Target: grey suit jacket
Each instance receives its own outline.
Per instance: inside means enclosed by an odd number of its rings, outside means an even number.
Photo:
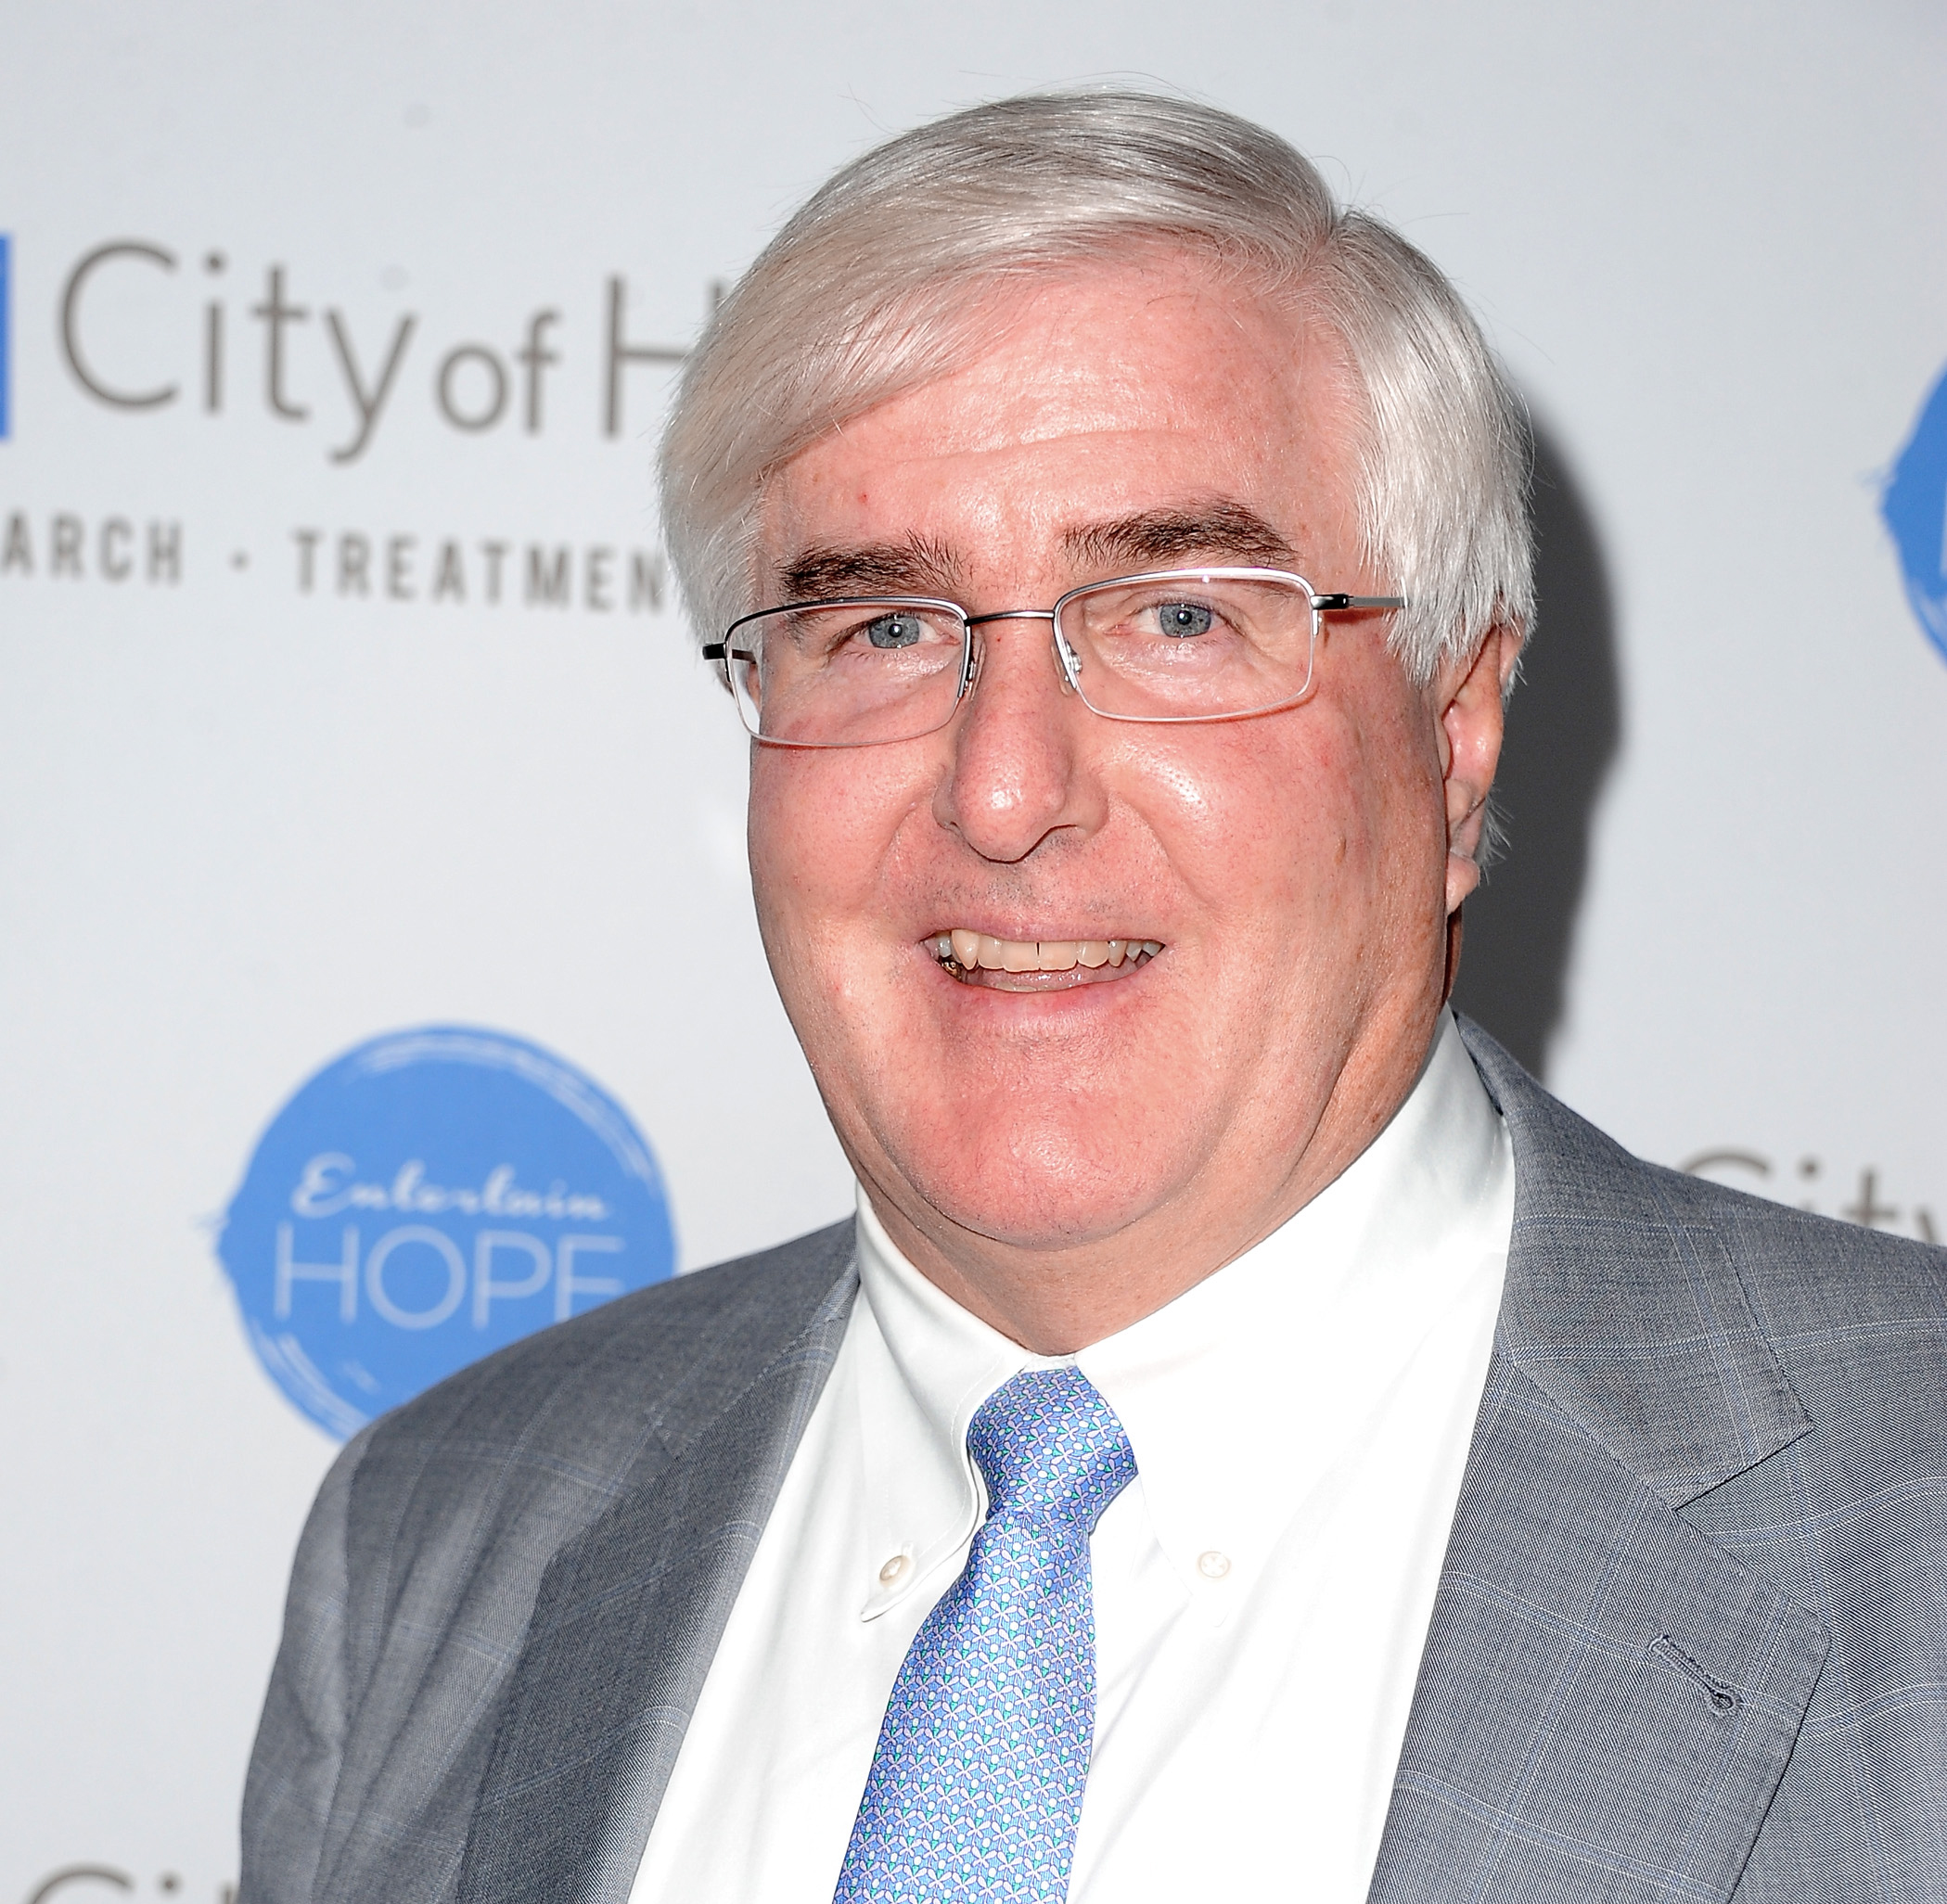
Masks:
[[[1385,1904],[1501,1900],[1944,1900],[1947,1885],[1947,1254],[1764,1203],[1637,1162],[1549,1096],[1471,1026],[1467,1042],[1514,1136],[1518,1209],[1499,1327],[1370,1896]],[[244,1904],[622,1903],[719,1637],[801,1430],[831,1366],[856,1289],[851,1223],[621,1300],[479,1363],[361,1433],[331,1471],[304,1535],[245,1800]],[[1289,1897],[1307,1896],[1302,1846],[1293,1845]]]

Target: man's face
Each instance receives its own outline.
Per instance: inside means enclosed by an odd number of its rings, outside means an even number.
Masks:
[[[1133,1278],[1164,1301],[1185,1279],[1168,1259],[1206,1255],[1190,1282],[1272,1229],[1356,1155],[1411,1085],[1444,990],[1451,681],[1416,690],[1388,654],[1383,614],[1326,618],[1307,701],[1270,717],[1177,727],[1110,722],[1062,689],[1045,620],[989,623],[979,685],[946,729],[912,742],[827,751],[754,748],[749,844],[761,925],[779,987],[848,1154],[897,1240],[937,1282],[1027,1339],[991,1284],[1074,1271]],[[766,492],[759,532],[764,601],[877,593],[947,596],[973,612],[1044,607],[1077,584],[1148,569],[1223,563],[1289,568],[1322,590],[1383,594],[1390,582],[1363,562],[1353,505],[1357,405],[1334,342],[1225,284],[1196,260],[1168,254],[1028,287],[1005,308],[996,343],[969,367],[850,421],[784,467]],[[956,928],[1020,945],[1112,940],[1160,943],[1153,958],[1052,973],[952,975],[932,946]],[[1072,1323],[1034,1324],[1048,1340],[1088,1330],[1080,1286],[1065,1296]]]

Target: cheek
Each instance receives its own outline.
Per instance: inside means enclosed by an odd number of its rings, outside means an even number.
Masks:
[[[1223,754],[1151,769],[1150,786],[1157,829],[1169,828],[1172,868],[1204,911],[1223,923],[1213,954],[1230,971],[1225,985],[1260,998],[1304,998],[1307,1017],[1320,997],[1356,993],[1400,959],[1422,956],[1425,922],[1443,914],[1443,837],[1438,771],[1409,709],[1388,696],[1309,704],[1252,735],[1247,722],[1226,736]]]
[[[884,856],[887,807],[885,794],[868,795],[862,784],[873,778],[869,773],[848,776],[842,768],[852,755],[760,748],[754,751],[750,786],[749,837],[753,883],[761,916],[788,917],[801,925],[807,917],[821,917],[869,889]]]
[[[1214,730],[1203,730],[1200,754],[1152,760],[1144,775],[1150,825],[1166,845],[1172,869],[1203,910],[1226,917],[1229,933],[1289,941],[1295,931],[1308,943],[1337,921],[1380,856],[1385,789],[1373,786],[1358,724],[1309,708],[1284,718],[1291,726],[1238,724],[1213,748]]]
[[[1354,910],[1378,963],[1420,954],[1420,928],[1444,917],[1445,824],[1440,765],[1430,725],[1410,696],[1372,697],[1357,705],[1340,724],[1339,757],[1327,797],[1348,863],[1340,901]]]
[[[762,936],[788,1010],[803,1034],[807,1018],[872,977],[895,949],[886,944],[889,896],[898,886],[907,831],[926,812],[929,784],[924,761],[902,760],[895,748],[813,753],[756,749],[750,782],[749,844],[753,892]]]

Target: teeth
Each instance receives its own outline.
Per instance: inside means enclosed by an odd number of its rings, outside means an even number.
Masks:
[[[1161,940],[1098,939],[1039,941],[1011,941],[965,927],[938,934],[929,941],[929,949],[937,960],[957,965],[962,970],[985,969],[1018,974],[1034,972],[1068,972],[1079,965],[1089,969],[1143,964],[1164,949]]]

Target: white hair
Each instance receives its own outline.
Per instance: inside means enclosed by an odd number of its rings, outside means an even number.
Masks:
[[[1133,249],[1187,247],[1339,337],[1351,364],[1366,410],[1356,508],[1366,558],[1410,604],[1390,624],[1392,649],[1421,682],[1445,659],[1468,657],[1493,625],[1525,627],[1533,607],[1525,420],[1477,325],[1442,273],[1377,217],[1340,206],[1313,165],[1276,134],[1211,107],[1143,93],[1093,92],[1023,96],[971,109],[895,137],[841,169],[790,219],[724,299],[683,374],[660,458],[664,533],[685,601],[706,640],[752,607],[755,520],[765,478],[801,450],[870,408],[969,363],[993,338],[994,304],[1029,275],[1085,267]]]

